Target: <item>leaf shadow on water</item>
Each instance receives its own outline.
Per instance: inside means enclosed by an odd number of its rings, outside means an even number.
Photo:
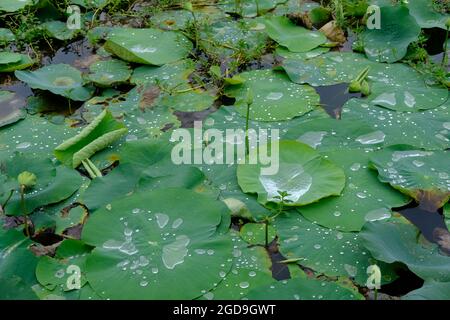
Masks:
[[[349,83],[341,83],[334,85],[313,87],[320,96],[320,104],[328,114],[332,117],[336,119],[340,119],[342,108],[345,103],[349,100],[353,98],[360,98],[362,97],[361,93],[352,93],[348,92]]]

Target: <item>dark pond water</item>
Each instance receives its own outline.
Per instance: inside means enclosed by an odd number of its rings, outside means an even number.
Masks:
[[[349,93],[348,90],[349,83],[342,83],[334,85],[326,86],[321,86],[315,87],[316,92],[320,95],[320,104],[331,117],[338,119],[340,118],[341,113],[343,105],[349,100],[353,98],[359,98],[362,96],[361,93]]]
[[[436,211],[430,211],[423,205],[414,203],[409,205],[402,208],[394,209],[396,211],[400,213],[417,227],[421,232],[421,233],[428,241],[439,244],[439,241],[441,241],[443,236],[450,235],[442,212],[442,208]],[[450,248],[440,246],[441,250],[450,255]]]

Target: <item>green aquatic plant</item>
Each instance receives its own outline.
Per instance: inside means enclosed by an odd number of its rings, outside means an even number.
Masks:
[[[81,130],[77,135],[65,141],[54,149],[54,153],[57,159],[62,163],[72,168],[77,168],[83,161],[87,160],[97,152],[105,148],[123,136],[128,130],[123,124],[118,122],[108,110],[104,110],[88,125]],[[87,171],[91,171],[92,169],[89,162],[86,162],[88,165]],[[94,168],[93,173],[98,172]]]
[[[369,75],[370,67],[367,67],[361,71],[355,79],[350,82],[348,91],[352,93],[358,92],[361,92],[364,96],[368,96],[370,93],[370,87],[366,79]]]
[[[19,185],[21,203],[22,209],[22,213],[25,218],[25,229],[27,237],[31,237],[30,231],[30,227],[28,219],[26,212],[25,193],[25,189],[31,189],[35,186],[37,182],[37,178],[35,174],[27,171],[23,171],[25,172],[20,173],[17,178]]]

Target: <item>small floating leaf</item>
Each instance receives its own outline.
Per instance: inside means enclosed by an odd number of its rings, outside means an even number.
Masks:
[[[113,60],[94,62],[90,67],[90,74],[86,78],[94,83],[99,86],[103,87],[107,87],[118,84],[123,83],[127,81],[131,75],[131,70],[125,62],[118,60]]]
[[[302,206],[317,201],[322,198],[340,194],[345,184],[345,175],[342,169],[323,157],[312,148],[304,144],[294,141],[280,141],[279,148],[279,168],[278,172],[272,175],[263,175],[261,172],[262,165],[258,164],[240,164],[237,170],[238,182],[243,191],[247,193],[258,193],[258,199],[261,203],[274,202],[279,202],[279,192],[285,191],[289,194],[286,198],[287,201],[286,206]]]

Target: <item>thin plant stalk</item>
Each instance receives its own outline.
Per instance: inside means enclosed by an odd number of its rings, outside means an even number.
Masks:
[[[246,154],[249,154],[249,136],[248,138],[249,123],[250,105],[251,104],[247,103],[246,124],[245,135],[245,142],[246,150]]]
[[[25,232],[27,237],[30,238],[29,222],[28,217],[26,213],[25,197],[24,196],[25,186],[23,185],[20,186],[21,205],[22,209],[22,213],[25,219]]]
[[[14,192],[14,190],[11,190],[9,195],[5,202],[2,204],[2,208],[5,209],[6,206],[10,200]]]

